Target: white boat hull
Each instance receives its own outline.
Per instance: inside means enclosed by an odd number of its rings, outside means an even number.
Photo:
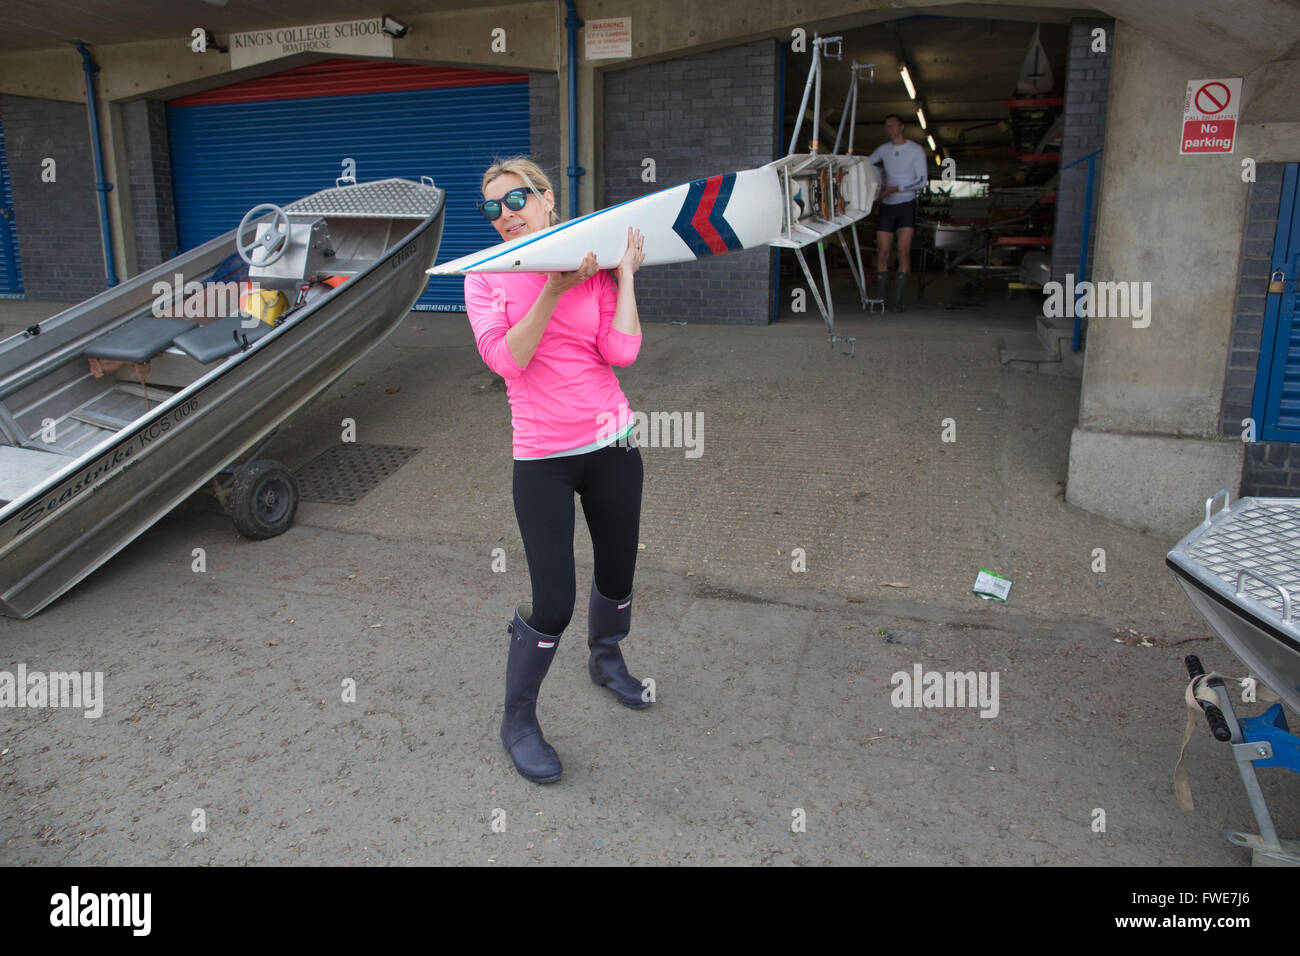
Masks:
[[[839,154],[795,154],[761,167],[683,183],[430,268],[434,276],[481,272],[523,272],[572,271],[589,251],[596,254],[599,269],[615,268],[626,251],[629,227],[642,231],[646,266],[690,261],[764,245],[797,248],[819,240],[868,215],[878,193],[880,179],[865,157]],[[802,189],[807,198],[802,207],[796,199]]]

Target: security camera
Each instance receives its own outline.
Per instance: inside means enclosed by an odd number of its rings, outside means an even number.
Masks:
[[[409,26],[388,15],[383,15],[382,20],[382,30],[388,34],[395,38],[401,38],[408,32]]]

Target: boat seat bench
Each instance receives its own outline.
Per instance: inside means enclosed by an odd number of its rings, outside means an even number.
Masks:
[[[235,315],[183,332],[175,337],[173,344],[198,362],[205,365],[226,357],[241,349],[245,338],[251,345],[273,330],[273,326],[259,320],[253,328],[244,327],[244,317]]]
[[[93,341],[85,351],[93,377],[99,378],[123,365],[132,365],[143,390],[145,409],[150,408],[146,380],[150,361],[170,347],[176,337],[195,328],[195,323],[183,320],[148,317],[137,317]]]
[[[131,320],[113,331],[96,339],[87,349],[85,354],[90,358],[141,364],[166,349],[177,336],[195,328],[195,324],[184,320],[143,317]]]

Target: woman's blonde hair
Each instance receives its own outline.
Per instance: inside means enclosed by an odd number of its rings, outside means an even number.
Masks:
[[[519,177],[540,201],[544,198],[543,193],[549,190],[554,196],[554,189],[547,175],[537,163],[524,156],[517,156],[506,159],[498,159],[485,171],[481,186],[481,193],[488,184],[503,174],[513,174]],[[553,201],[549,216],[550,224],[554,225],[560,221]]]

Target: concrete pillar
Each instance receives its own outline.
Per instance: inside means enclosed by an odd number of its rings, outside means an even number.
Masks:
[[[124,125],[123,106],[120,102],[112,102],[100,98],[99,107],[105,181],[114,187],[108,194],[116,275],[119,283],[141,271],[137,260],[135,223],[132,205],[132,186],[128,172],[128,143]]]
[[[130,198],[136,259],[134,272],[143,271],[172,258],[177,248],[174,199],[171,175],[171,163],[167,133],[165,101],[156,99],[140,99],[121,105],[123,140],[126,153],[124,169]]]
[[[1225,365],[1247,194],[1240,178],[1240,156],[1179,156],[1177,141],[1187,80],[1210,75],[1205,65],[1169,47],[1157,38],[1120,22],[1116,26],[1103,174],[1106,186],[1100,202],[1094,278],[1133,283],[1150,292],[1149,317],[1094,317],[1089,320],[1079,422],[1071,440],[1067,501],[1134,527],[1177,539],[1202,519],[1204,499],[1224,486],[1237,493],[1243,453],[1239,435],[1219,436]]]

